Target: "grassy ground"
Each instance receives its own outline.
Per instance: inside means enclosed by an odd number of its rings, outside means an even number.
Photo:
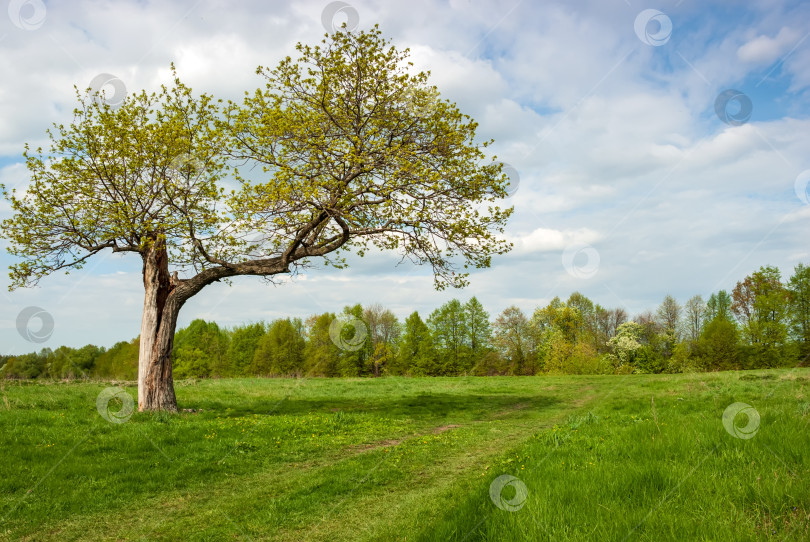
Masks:
[[[301,380],[222,380],[177,383],[180,408],[196,410],[175,415],[134,414],[122,423],[110,423],[97,412],[97,397],[110,383],[0,383],[0,539],[25,540],[468,540],[810,540],[810,370],[656,376]],[[735,401],[754,406],[737,416],[736,425],[722,423],[724,410]],[[110,411],[121,409],[115,398]]]

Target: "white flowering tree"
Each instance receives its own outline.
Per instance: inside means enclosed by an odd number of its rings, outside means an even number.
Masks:
[[[617,372],[632,372],[637,356],[638,350],[642,347],[640,340],[643,329],[641,325],[633,321],[629,321],[622,324],[618,327],[616,335],[608,341],[608,345],[613,350],[609,355]]]

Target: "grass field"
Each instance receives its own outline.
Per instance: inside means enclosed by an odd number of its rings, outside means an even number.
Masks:
[[[111,424],[97,411],[97,398],[111,383],[0,383],[0,540],[438,540],[810,540],[810,369],[761,372],[662,375],[397,379],[213,380],[177,383],[179,407],[196,410],[175,415],[134,414]],[[724,424],[723,412],[736,401],[753,406]],[[113,413],[122,409],[117,397],[108,406]],[[134,386],[124,386],[134,398]]]

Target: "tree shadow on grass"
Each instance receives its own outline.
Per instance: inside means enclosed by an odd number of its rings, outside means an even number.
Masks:
[[[223,417],[237,417],[257,415],[291,415],[332,414],[340,412],[359,414],[377,414],[387,417],[407,417],[417,419],[439,419],[448,417],[476,419],[501,416],[520,411],[528,412],[549,408],[560,403],[559,399],[550,395],[479,395],[475,394],[463,395],[448,393],[421,393],[410,396],[361,398],[307,398],[299,397],[281,398],[245,398],[228,402],[212,399],[183,402],[182,408],[194,408]]]

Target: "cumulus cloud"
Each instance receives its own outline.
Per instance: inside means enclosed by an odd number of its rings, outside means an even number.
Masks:
[[[597,232],[586,228],[564,231],[545,228],[538,228],[530,232],[506,237],[506,240],[514,244],[513,254],[517,255],[534,254],[540,252],[558,252],[564,250],[567,246],[575,244],[589,244],[597,242],[602,236]]]
[[[788,27],[784,27],[773,37],[765,35],[760,35],[743,44],[737,51],[737,55],[739,59],[745,62],[752,63],[769,64],[775,61],[791,47],[797,42],[800,37],[800,33]]]

